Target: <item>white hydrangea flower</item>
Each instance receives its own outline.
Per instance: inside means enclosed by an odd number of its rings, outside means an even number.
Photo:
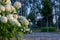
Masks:
[[[13,8],[15,7],[11,5],[11,10],[12,8],[13,13],[17,13],[15,8]]]
[[[29,24],[29,22],[25,17],[21,16],[20,15],[19,20],[20,22],[26,26],[30,25]]]
[[[9,19],[9,20],[12,25],[16,25],[20,27],[21,27],[21,24],[15,19]]]
[[[0,5],[0,9],[1,11],[5,11],[5,7],[2,5]]]
[[[6,0],[6,2],[4,3],[11,5],[11,1],[10,0]]]
[[[20,30],[23,31],[23,29]]]
[[[26,29],[24,30],[26,31],[30,31],[30,29],[28,28]]]
[[[16,9],[15,11],[14,9],[13,13],[17,13]]]
[[[5,7],[6,11],[11,12],[12,12],[11,5],[5,5]]]
[[[12,10],[14,11],[15,10],[14,6],[11,5]]]
[[[1,14],[0,16],[0,21],[1,19]]]
[[[14,7],[18,9],[21,8],[21,3],[19,2],[15,2],[14,5]]]
[[[12,16],[16,19],[18,19],[18,15],[16,14],[15,14]]]
[[[1,14],[0,16],[1,18]]]
[[[7,17],[9,19],[13,19],[13,14],[8,14]]]
[[[8,21],[7,17],[2,16],[0,20],[2,21],[0,22],[7,23],[7,19]]]

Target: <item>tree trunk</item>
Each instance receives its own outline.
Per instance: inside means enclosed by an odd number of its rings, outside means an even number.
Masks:
[[[58,20],[56,15],[56,19],[57,23],[56,25],[58,25],[56,27],[58,31],[59,29],[58,24]]]
[[[47,20],[47,25],[46,23],[47,29],[47,33],[48,31],[48,17]]]

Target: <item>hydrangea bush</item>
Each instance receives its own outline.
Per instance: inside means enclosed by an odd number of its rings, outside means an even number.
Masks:
[[[18,15],[18,11],[20,7],[21,9],[21,3],[16,1],[13,6],[12,4],[11,6],[11,1],[9,0],[0,0],[0,38],[3,38],[5,40],[6,39],[10,40],[10,38],[16,37],[17,40],[17,36],[18,34],[21,38],[24,34],[29,33],[33,32],[29,29],[28,25],[29,27],[29,22],[25,17],[21,16]]]

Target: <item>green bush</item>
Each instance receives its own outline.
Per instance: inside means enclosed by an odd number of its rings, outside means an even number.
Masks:
[[[48,27],[43,27],[42,29],[41,27],[41,32],[47,32],[48,29],[48,32],[55,32],[56,30],[56,28],[54,27],[50,27],[46,28]]]
[[[50,32],[55,32],[56,30],[56,28],[54,27],[49,27],[48,30]]]
[[[41,32],[47,32],[47,28],[46,27],[42,27],[44,28],[41,28]]]

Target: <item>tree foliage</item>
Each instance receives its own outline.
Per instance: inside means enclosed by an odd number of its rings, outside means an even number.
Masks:
[[[42,16],[45,16],[43,17],[48,18],[50,15],[51,17],[52,11],[52,5],[50,1],[51,0],[42,0],[43,7],[41,11]]]
[[[33,23],[35,20],[35,14],[34,13],[30,13],[27,17],[27,19],[30,19]]]

